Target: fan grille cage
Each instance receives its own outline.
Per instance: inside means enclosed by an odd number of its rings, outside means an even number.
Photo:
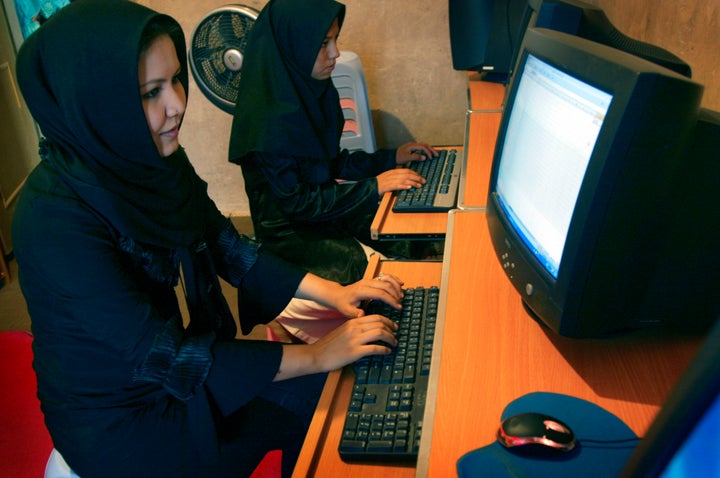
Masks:
[[[245,51],[248,35],[258,14],[257,10],[242,6],[225,6],[208,13],[200,22],[193,33],[189,54],[189,60],[192,72],[198,85],[205,95],[215,104],[226,111],[231,113],[236,102],[241,72],[237,69],[231,69],[226,62],[227,57],[241,58]]]

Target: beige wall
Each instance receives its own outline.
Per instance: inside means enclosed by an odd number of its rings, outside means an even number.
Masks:
[[[452,70],[451,64],[446,0],[344,0],[348,12],[340,40],[340,48],[358,53],[363,62],[378,146],[395,146],[412,138],[439,144],[462,144],[466,101],[466,74]],[[684,0],[673,2],[659,2],[655,0],[586,0],[603,7],[614,24],[623,32],[635,38],[660,45],[679,55],[692,65],[695,80],[706,85],[703,105],[720,111],[720,28],[718,24],[720,0]],[[221,111],[204,98],[191,79],[190,101],[182,141],[199,173],[209,183],[210,193],[225,214],[247,215],[249,210],[239,167],[227,163],[226,154],[230,131],[231,116]],[[230,3],[220,0],[196,0],[189,2],[166,0],[138,0],[144,4],[173,16],[181,22],[189,39],[195,25],[212,9]],[[266,0],[245,0],[241,3],[260,9]]]

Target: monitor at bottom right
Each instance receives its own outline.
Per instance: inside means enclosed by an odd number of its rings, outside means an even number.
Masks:
[[[630,459],[622,475],[625,478],[644,478],[661,477],[665,478],[706,477],[720,477],[720,440],[717,436],[720,432],[720,317],[706,340],[703,346],[675,387],[653,423]]]

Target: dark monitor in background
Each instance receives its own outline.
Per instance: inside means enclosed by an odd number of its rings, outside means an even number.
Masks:
[[[630,458],[620,477],[627,478],[646,478],[665,477],[669,478],[700,477],[720,477],[720,441],[717,436],[720,431],[720,319],[716,325],[705,341],[704,345],[689,366],[671,393],[644,437]]]
[[[627,53],[575,36],[549,30],[528,29],[499,129],[492,168],[487,205],[487,218],[492,242],[500,263],[528,309],[537,320],[559,334],[572,337],[596,337],[675,320],[687,327],[705,317],[657,317],[641,309],[662,254],[671,253],[682,261],[683,245],[673,248],[664,246],[673,217],[673,199],[684,192],[677,190],[688,167],[682,155],[697,120],[703,87],[683,76]],[[676,277],[666,277],[671,290]]]
[[[448,0],[449,21],[452,61],[454,69],[461,70],[483,72],[483,81],[506,82],[511,72],[515,57],[531,14],[527,0]]]
[[[658,46],[630,38],[618,30],[612,23],[601,8],[578,0],[527,0],[532,13],[528,22],[528,28],[544,28],[558,31],[582,37],[635,55],[674,71],[689,78],[691,77],[691,68],[686,62],[672,53]]]

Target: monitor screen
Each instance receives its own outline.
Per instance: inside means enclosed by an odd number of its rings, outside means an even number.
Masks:
[[[698,422],[690,432],[682,446],[672,455],[670,460],[660,476],[667,478],[678,478],[704,476],[720,476],[720,445],[713,447],[708,444],[718,444],[717,435],[720,425],[720,395],[717,395]]]
[[[544,29],[528,29],[514,78],[510,86],[497,138],[488,192],[487,217],[491,239],[500,263],[533,317],[562,335],[577,337],[598,336],[657,323],[658,318],[644,315],[639,304],[664,249],[674,198],[679,194],[680,178],[684,173],[682,155],[698,116],[702,87],[683,76],[628,53],[572,35]]]
[[[524,67],[524,72],[518,86],[513,108],[508,121],[507,136],[514,140],[504,142],[500,154],[500,164],[497,180],[497,197],[500,205],[518,233],[548,273],[557,278],[560,262],[576,201],[589,161],[611,101],[612,95],[572,76],[533,55],[529,55]]]

